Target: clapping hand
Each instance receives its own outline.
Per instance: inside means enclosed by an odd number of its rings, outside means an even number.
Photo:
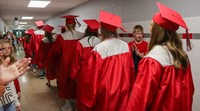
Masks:
[[[30,67],[28,65],[30,64],[31,60],[31,58],[24,58],[20,60],[19,60],[13,64],[12,65],[8,65],[10,61],[10,59],[11,58],[7,57],[0,66],[0,81],[1,85],[5,85],[10,82],[17,78],[26,72]]]

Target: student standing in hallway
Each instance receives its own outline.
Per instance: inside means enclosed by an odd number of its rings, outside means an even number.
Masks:
[[[135,27],[134,25],[133,33],[134,39],[135,37],[134,41],[129,42],[128,44],[129,46],[132,50],[132,55],[134,60],[135,72],[136,73],[137,73],[139,61],[147,54],[148,50],[148,44],[147,42],[143,40],[144,32],[143,27],[140,25],[136,25]]]
[[[23,47],[26,59],[27,58],[32,57],[31,43],[30,45],[31,41],[31,37],[33,33],[34,35],[34,30],[33,29],[29,29],[25,31],[25,36],[24,36],[22,41],[23,43]]]
[[[117,38],[117,27],[124,31],[126,30],[122,26],[121,17],[104,11],[100,11],[100,17],[99,17],[101,28],[100,30],[101,34],[101,38],[102,42],[96,45],[92,51],[92,53],[88,60],[84,69],[86,73],[83,75],[88,78],[81,80],[84,84],[82,92],[81,92],[83,96],[79,99],[83,107],[79,111],[125,111],[126,107],[129,97],[133,80],[134,72],[134,66],[131,53],[128,44],[121,40]]]
[[[79,110],[83,110],[80,100],[81,98],[85,96],[85,95],[81,94],[83,93],[81,92],[85,90],[84,85],[84,80],[86,80],[88,78],[85,73],[89,73],[84,71],[87,71],[85,66],[87,65],[85,64],[89,57],[90,57],[92,49],[99,43],[102,41],[98,38],[99,34],[98,30],[100,26],[99,22],[97,20],[93,19],[90,19],[86,20],[82,20],[87,24],[87,28],[85,29],[85,33],[83,38],[77,42],[76,52],[76,56],[75,54],[73,63],[72,72],[70,76],[72,79],[76,79],[78,83],[77,92],[77,109]]]
[[[192,111],[192,105],[194,90],[191,68],[189,59],[186,52],[182,49],[182,43],[179,37],[176,32],[180,26],[188,30],[187,26],[182,18],[179,13],[167,7],[160,3],[157,3],[159,10],[161,11],[155,14],[150,25],[151,39],[149,45],[149,53],[140,61],[138,69],[138,74],[132,90],[132,92],[128,104],[127,111]]]
[[[60,98],[65,100],[65,104],[66,105],[62,106],[62,110],[68,110],[73,109],[72,105],[70,103],[69,99],[75,100],[76,98],[77,83],[76,80],[72,80],[70,77],[71,69],[72,71],[73,56],[75,55],[76,49],[76,45],[77,41],[81,39],[83,36],[83,34],[75,30],[76,22],[76,17],[78,17],[79,16],[70,15],[66,15],[68,16],[64,16],[61,18],[66,18],[66,25],[67,29],[66,32],[63,33],[58,35],[56,39],[56,41],[53,45],[48,55],[47,62],[48,66],[47,69],[50,70],[53,68],[56,63],[56,62],[59,57],[59,64],[56,66],[59,66],[59,70],[60,70],[57,76],[58,82],[59,92],[59,96]]]
[[[50,80],[52,80],[56,78],[56,76],[55,78],[56,74],[55,70],[53,71],[52,69],[52,72],[50,72],[47,70],[45,68],[47,64],[46,65],[46,60],[49,52],[52,46],[56,39],[54,38],[53,37],[52,32],[54,28],[55,27],[49,26],[51,25],[47,25],[45,26],[41,29],[45,31],[44,37],[41,42],[40,42],[38,51],[38,55],[36,55],[36,59],[38,64],[38,68],[41,70],[44,70],[46,75],[47,81],[49,81],[45,84],[50,87],[51,85]]]
[[[42,29],[43,25],[44,27],[44,22],[42,21],[36,21],[35,23],[38,29],[35,31],[34,32],[31,37],[31,41],[30,41],[31,43],[30,44],[32,52],[32,64],[33,72],[36,73],[37,64],[36,57],[36,56],[38,52],[39,44],[44,36],[44,31]],[[37,76],[42,77],[44,72],[43,70],[42,70],[41,69],[39,74],[38,72],[39,75]]]
[[[12,81],[6,85],[5,91],[2,97],[0,97],[0,111],[12,111],[16,110],[17,111],[21,111],[21,105],[19,101],[18,97],[14,83],[14,81]],[[9,42],[11,41],[6,40],[2,40],[0,43],[1,47],[2,45],[3,58],[1,60],[2,62],[5,58],[9,57],[10,58],[10,62],[9,65],[11,65],[15,62],[17,61],[17,60],[14,55],[14,50],[11,43]]]

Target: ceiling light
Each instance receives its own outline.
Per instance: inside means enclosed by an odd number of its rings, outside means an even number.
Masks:
[[[26,16],[22,17],[22,19],[33,19],[33,17],[29,17]]]
[[[28,5],[28,7],[40,8],[44,8],[52,1],[30,1]]]
[[[23,24],[23,25],[28,23],[26,22],[21,22],[18,24]]]

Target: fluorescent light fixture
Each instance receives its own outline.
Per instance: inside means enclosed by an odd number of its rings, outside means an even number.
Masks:
[[[23,25],[28,23],[26,22],[21,22],[18,24],[22,24]]]
[[[39,8],[44,8],[52,1],[30,1],[28,5],[28,7]]]
[[[33,19],[33,17],[24,16],[24,17],[21,18],[23,19]]]

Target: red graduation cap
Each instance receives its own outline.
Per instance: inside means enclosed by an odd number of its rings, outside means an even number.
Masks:
[[[66,24],[71,24],[76,23],[77,19],[76,21],[76,17],[80,17],[76,15],[66,15],[68,16],[63,16],[60,18],[66,18]]]
[[[187,30],[188,30],[188,28],[181,15],[177,12],[158,2],[157,3],[158,7],[160,11],[161,12],[156,13],[154,17],[153,16],[153,21],[160,25],[162,27],[168,30],[170,30],[174,31],[178,30],[179,26],[181,26]]]
[[[157,5],[160,11],[161,12],[156,13],[153,18],[154,23],[155,22],[162,27],[168,30],[174,31],[178,30],[179,26],[180,26],[186,29],[187,37],[187,50],[191,50],[192,49],[191,46],[190,41],[188,35],[188,28],[181,15],[177,12],[158,2],[157,1]]]
[[[44,25],[44,23],[41,19],[40,21],[36,21],[35,23],[38,28],[45,26]]]
[[[126,31],[122,26],[122,24],[121,17],[117,15],[107,12],[101,10],[100,12],[100,16],[99,19],[102,27],[103,27],[108,30],[112,31],[116,31],[117,28],[119,28],[123,31],[126,32]]]
[[[47,25],[45,26],[41,29],[49,33],[53,33],[52,32],[54,28],[55,27],[49,26],[51,25]]]
[[[82,20],[88,25],[87,29],[91,32],[97,32],[100,26],[99,22],[97,20],[93,19],[90,19],[86,20]]]

